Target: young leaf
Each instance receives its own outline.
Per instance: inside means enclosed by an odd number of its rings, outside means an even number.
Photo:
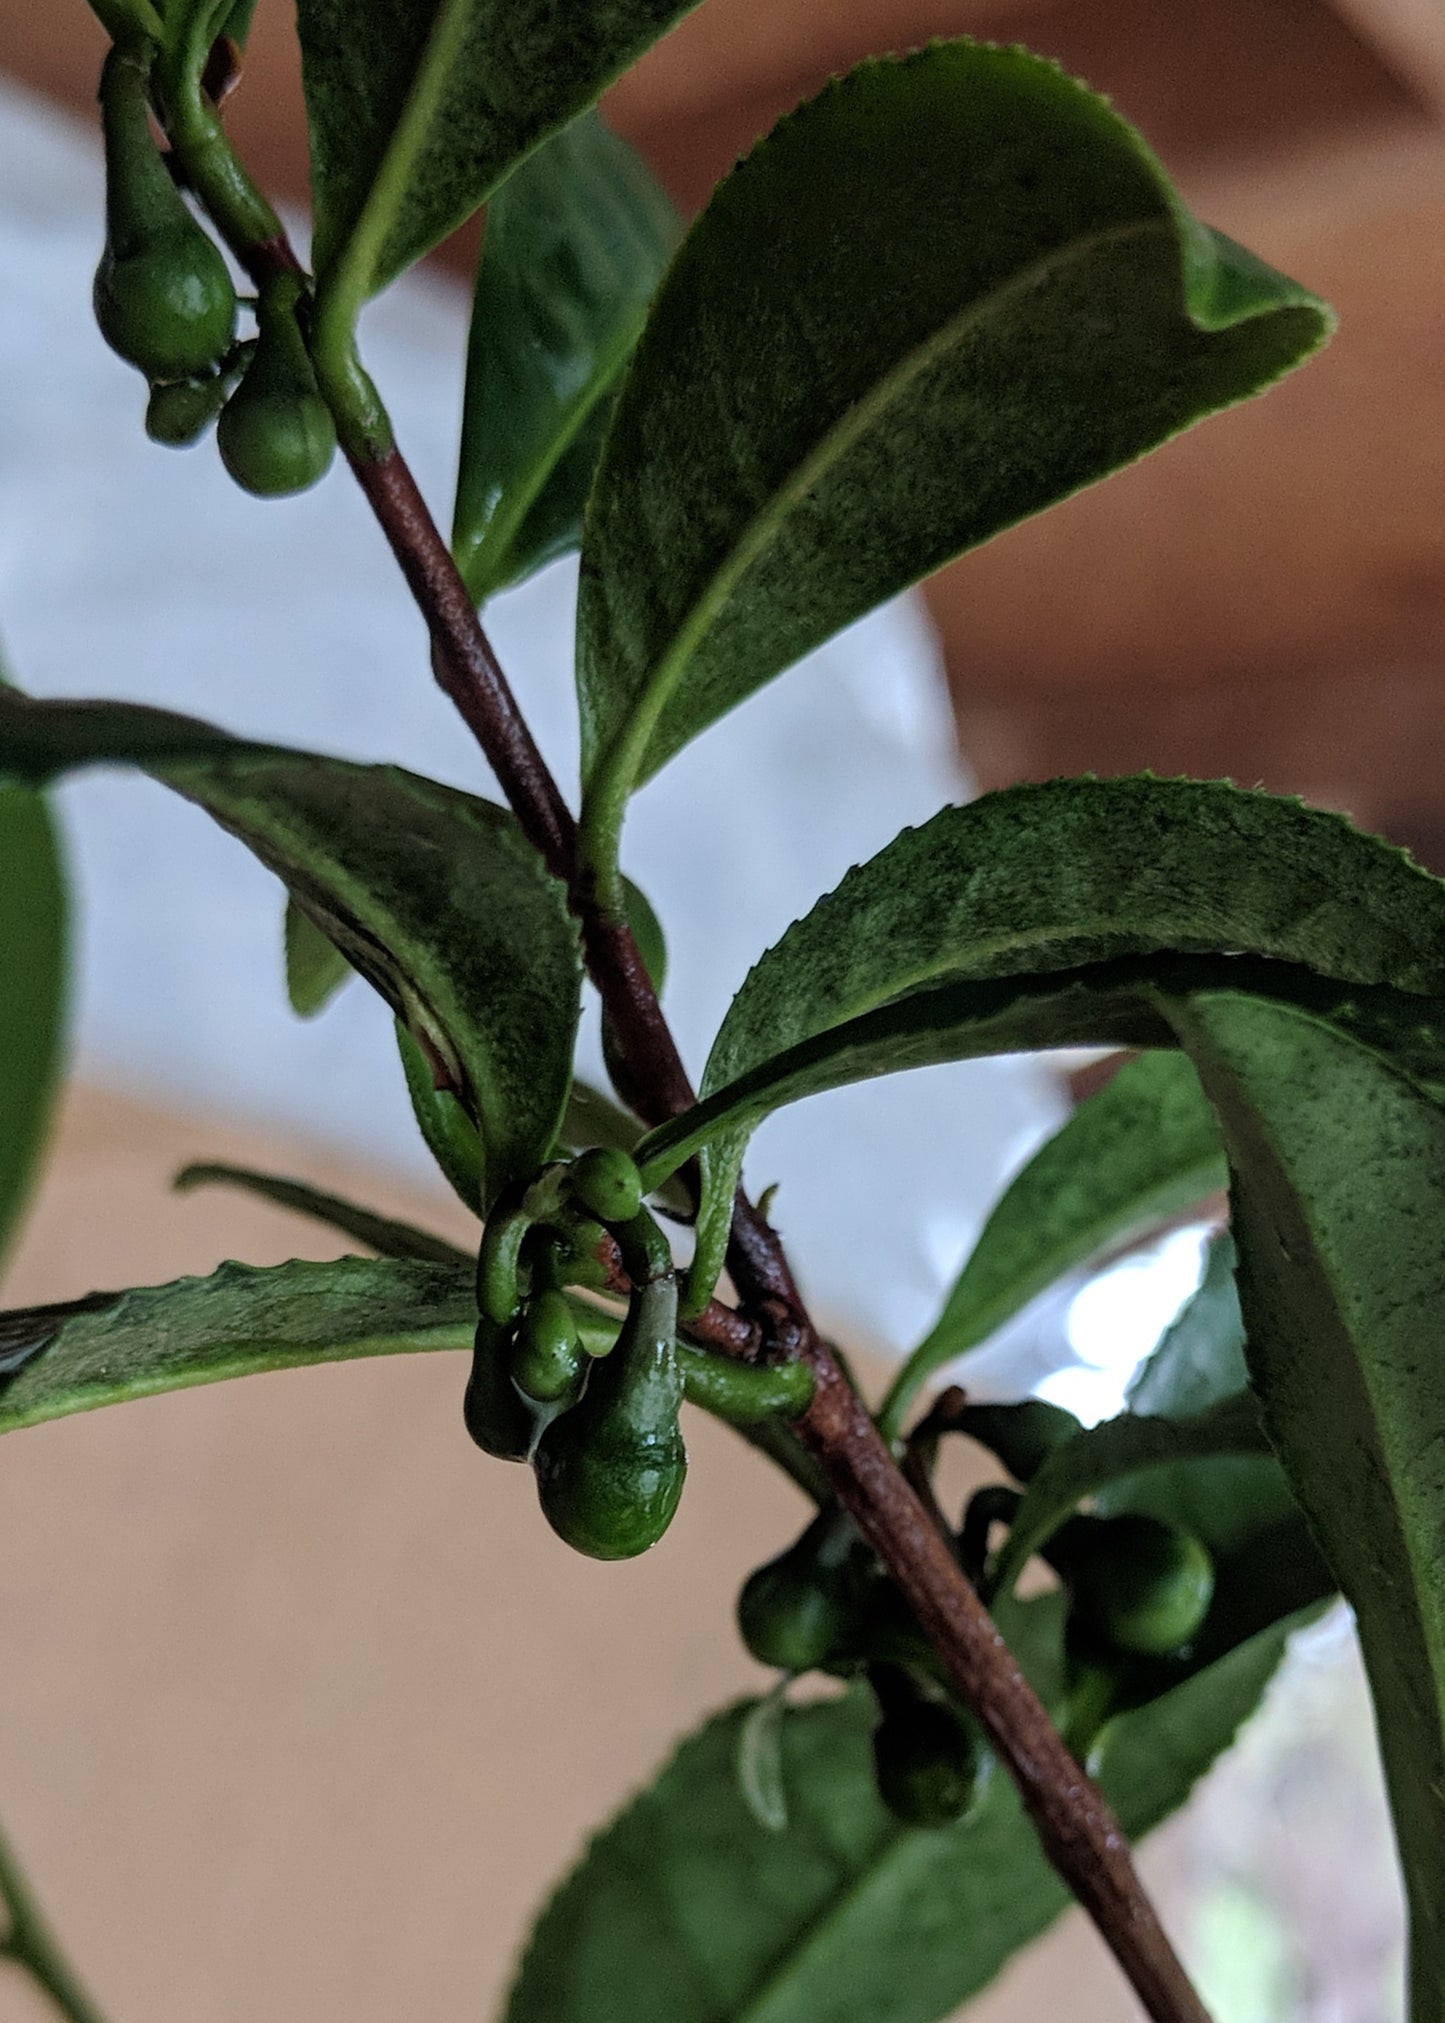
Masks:
[[[594,101],[609,82],[688,10],[692,0],[587,0],[586,6],[554,4],[554,0],[367,0],[361,9],[343,0],[299,0],[298,15],[310,140],[317,273],[328,276],[346,263],[346,291],[358,305],[465,221],[531,149]]]
[[[1249,1382],[1244,1353],[1244,1330],[1235,1278],[1237,1258],[1233,1238],[1225,1231],[1211,1243],[1200,1286],[1138,1371],[1128,1390],[1128,1406],[1131,1412],[1176,1416],[1200,1411],[1238,1393]]]
[[[1041,1549],[1086,1497],[1122,1478],[1159,1466],[1229,1455],[1268,1455],[1270,1450],[1259,1421],[1258,1405],[1250,1393],[1242,1392],[1191,1417],[1174,1419],[1125,1413],[1080,1432],[1048,1457],[1029,1483],[1004,1543],[991,1568],[988,1584],[990,1595],[1007,1594],[1032,1556]]]
[[[597,842],[615,833],[627,793],[704,727],[852,619],[954,556],[1127,463],[1207,414],[1259,391],[1316,349],[1331,328],[1326,306],[1190,216],[1141,138],[1096,95],[1028,52],[957,41],[862,66],[786,118],[720,186],[674,262],[646,327],[600,463],[584,540],[578,663],[589,815]]]
[[[490,1193],[530,1173],[552,1144],[566,1099],[580,998],[581,959],[562,887],[546,873],[507,812],[393,767],[369,767],[225,738],[221,732],[168,713],[120,704],[42,703],[0,694],[0,773],[40,782],[74,766],[125,761],[136,765],[208,811],[280,877],[307,913],[402,1018],[459,1094],[482,1132]]]
[[[1445,1393],[1437,1360],[1445,1322],[1438,1207],[1445,1187],[1445,1109],[1379,1055],[1298,1011],[1221,994],[1196,998],[1179,1014],[1179,1025],[1219,1117],[1231,1165],[1234,1226],[1249,1365],[1272,1443],[1356,1615],[1372,1691],[1410,1911],[1413,2016],[1435,2017],[1445,1976],[1445,1905],[1439,1851],[1445,1831]]]
[[[248,38],[255,11],[257,0],[235,0],[223,23],[223,33],[243,49]]]
[[[783,1832],[789,1823],[782,1748],[788,1678],[785,1674],[768,1694],[755,1702],[743,1717],[739,1727],[736,1771],[740,1792],[753,1818],[769,1832]]]
[[[377,1355],[471,1348],[477,1319],[471,1274],[455,1267],[381,1259],[344,1258],[331,1263],[292,1262],[264,1269],[228,1262],[209,1275],[57,1305],[0,1314],[0,1368],[15,1371],[0,1388],[0,1432],[131,1399],[270,1370]]]
[[[884,1809],[874,1787],[869,1739],[875,1716],[870,1697],[857,1688],[839,1699],[786,1710],[781,1729],[789,1824],[777,1833],[757,1823],[737,1787],[738,1738],[752,1702],[710,1720],[596,1839],[540,1917],[507,2006],[506,2023],[816,2023],[935,2023],[988,1983],[1014,1951],[1045,1929],[1067,1902],[1007,1779],[996,1775],[969,1820],[944,1831],[903,1827]],[[1280,1626],[1116,1725],[1105,1760],[1103,1783],[1127,1833],[1140,1837],[1175,1809],[1255,1705],[1280,1656],[1286,1633]]]
[[[885,1435],[897,1432],[910,1400],[932,1372],[982,1342],[1050,1284],[1103,1251],[1192,1206],[1225,1185],[1226,1165],[1211,1113],[1190,1063],[1179,1055],[1157,1051],[1123,1065],[1104,1088],[1088,1099],[1015,1178],[994,1209],[934,1325],[895,1380],[880,1414]]]
[[[303,910],[288,895],[284,919],[284,952],[287,995],[292,1008],[300,1018],[315,1018],[353,973],[345,958]]]
[[[40,795],[21,787],[0,785],[0,1264],[29,1191],[51,1111],[61,1059],[66,972],[66,891],[54,823]]]
[[[397,1020],[395,1029],[406,1085],[418,1126],[438,1165],[460,1200],[475,1214],[481,1216],[484,1187],[484,1157],[478,1130],[451,1089],[437,1088],[434,1073],[419,1045],[403,1023]]]
[[[1102,1513],[1141,1512],[1176,1522],[1202,1539],[1216,1557],[1234,1552],[1258,1535],[1298,1521],[1298,1509],[1277,1459],[1263,1456],[1216,1457],[1206,1462],[1179,1461],[1103,1487],[1094,1506]],[[1247,1384],[1243,1325],[1234,1278],[1235,1250],[1227,1233],[1214,1242],[1201,1286],[1144,1365],[1129,1392],[1130,1412],[1175,1417],[1196,1414],[1238,1394]]]
[[[583,509],[618,380],[639,334],[652,295],[679,233],[676,212],[637,154],[588,112],[539,147],[498,191],[489,208],[470,331],[453,547],[464,581],[477,604],[579,544]]]
[[[1161,999],[1241,971],[1241,958],[1260,958],[1259,988],[1307,992],[1311,978],[1327,979],[1336,1010],[1383,991],[1389,1014],[1441,1018],[1445,971],[1445,886],[1389,845],[1356,831],[1342,818],[1257,792],[1147,777],[1015,787],[940,813],[854,870],[759,960],[732,1004],[707,1062],[699,1106],[649,1135],[638,1151],[651,1183],[715,1139],[705,1158],[699,1250],[715,1256],[750,1127],[773,1108],[829,1087],[906,1067],[1022,1048],[1085,1043],[1178,1044]]]
[[[440,1264],[472,1270],[475,1258],[445,1240],[412,1225],[384,1217],[357,1204],[301,1182],[222,1163],[194,1163],[178,1172],[172,1184],[177,1192],[189,1192],[202,1185],[228,1185],[255,1194],[280,1207],[320,1221],[363,1244],[383,1257]]]

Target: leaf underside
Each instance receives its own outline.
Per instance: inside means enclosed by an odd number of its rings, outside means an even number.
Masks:
[[[956,40],[860,67],[783,120],[722,184],[685,241],[654,304],[605,445],[584,532],[578,670],[586,777],[614,820],[626,793],[715,719],[854,618],[957,555],[1127,463],[1207,414],[1259,391],[1316,349],[1331,327],[1324,304],[1189,217],[1142,139],[1096,95],[1032,54]]]
[[[679,232],[676,212],[639,157],[589,112],[539,147],[498,192],[489,208],[472,314],[452,547],[464,580],[477,604],[580,543],[582,514],[617,383],[643,324],[647,307]]]
[[[286,987],[289,1003],[299,1018],[316,1018],[353,973],[346,959],[289,895],[285,907],[283,938]]]
[[[491,1192],[530,1173],[551,1146],[565,1105],[580,1001],[581,965],[576,933],[560,884],[550,878],[505,810],[393,767],[354,765],[301,752],[244,743],[184,717],[124,704],[38,702],[0,694],[0,773],[40,783],[78,765],[132,763],[202,807],[284,881],[297,906],[386,1000],[450,1080],[482,1131]]]
[[[1445,1191],[1445,1109],[1406,1075],[1353,1038],[1291,1008],[1219,994],[1191,1002],[1180,1027],[1215,1105],[1230,1157],[1234,1227],[1249,1368],[1272,1442],[1355,1614],[1371,1686],[1410,1912],[1412,2017],[1436,2019],[1445,1971],[1445,1901],[1439,1852],[1445,1833],[1445,1391],[1438,1361],[1445,1330],[1445,1258],[1438,1207]]]

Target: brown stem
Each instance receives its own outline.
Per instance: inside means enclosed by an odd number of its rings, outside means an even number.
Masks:
[[[807,1316],[775,1232],[740,1193],[730,1263],[746,1307],[771,1315],[773,1339],[808,1357],[818,1378],[813,1402],[795,1429],[905,1597],[1016,1782],[1050,1861],[1094,1920],[1154,2023],[1209,2023],[1135,1873],[1126,1839],[1101,1795],[1065,1747],[962,1571]],[[603,917],[577,875],[574,821],[525,723],[448,550],[398,450],[377,461],[353,459],[353,467],[429,627],[435,673],[490,762],[525,833],[567,888],[582,924],[585,959],[608,1014],[633,1101],[646,1122],[658,1123],[691,1105],[692,1088],[629,929]],[[717,1305],[703,1318],[718,1346],[736,1350],[735,1317]]]
[[[745,1305],[769,1324],[769,1344],[808,1357],[818,1379],[814,1400],[793,1427],[899,1588],[1017,1784],[1049,1860],[1094,1921],[1154,2023],[1210,2023],[1133,1869],[1127,1841],[1102,1796],[1067,1750],[962,1570],[808,1317],[776,1233],[739,1191],[728,1263]],[[353,469],[395,554],[432,636],[434,671],[490,762],[525,833],[568,891],[582,925],[586,961],[612,1024],[631,1099],[647,1123],[658,1123],[690,1106],[694,1093],[629,929],[603,917],[576,871],[575,824],[519,710],[444,541],[399,451],[376,460],[352,459]],[[284,237],[242,249],[249,273],[294,270],[296,257]],[[723,1348],[745,1317],[715,1303],[703,1318]]]
[[[350,459],[354,473],[394,553],[431,634],[435,677],[456,707],[496,773],[497,779],[529,838],[555,876],[569,881],[575,853],[575,823],[519,710],[506,678],[478,621],[471,598],[403,457],[394,449],[381,460]]]
[[[697,1314],[681,1323],[680,1332],[691,1342],[739,1360],[754,1360],[763,1345],[761,1328],[736,1309],[714,1298]],[[607,1291],[623,1298],[631,1292],[632,1282],[622,1262],[621,1253],[615,1238],[608,1234],[596,1253],[598,1261],[607,1272]]]
[[[1069,1752],[914,1489],[904,1479],[870,1417],[821,1344],[804,1343],[818,1380],[813,1402],[795,1427],[843,1504],[900,1588],[966,1704],[973,1710],[1018,1788],[1049,1860],[1098,1927],[1154,2023],[1210,2023],[1138,1879],[1127,1840],[1103,1796]]]

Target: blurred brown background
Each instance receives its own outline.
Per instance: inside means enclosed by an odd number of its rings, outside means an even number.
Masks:
[[[750,1683],[729,1622],[736,1582],[796,1521],[793,1495],[737,1445],[695,1428],[696,1483],[672,1536],[640,1566],[594,1570],[555,1546],[537,1521],[525,1471],[486,1466],[454,1437],[461,1373],[451,1358],[300,1373],[161,1400],[44,1429],[4,1445],[0,1807],[116,2023],[472,2017],[489,2014],[530,1908],[594,1823],[707,1705]],[[1445,10],[1434,0],[1014,0],[709,0],[611,95],[611,115],[689,208],[772,117],[856,56],[962,30],[1027,41],[1107,91],[1154,143],[1198,211],[1334,301],[1343,323],[1331,352],[1278,390],[944,573],[930,588],[966,751],[986,784],[1083,768],[1224,773],[1339,805],[1445,859],[1445,799],[1438,777],[1445,611]],[[224,1255],[332,1254],[314,1230],[253,1204],[166,1194],[168,1173],[194,1155],[249,1159],[445,1220],[448,1211],[249,1132],[82,1089],[67,1107],[47,1188],[6,1291],[11,1302],[209,1268]],[[302,123],[287,0],[262,0],[247,77],[230,115],[241,147],[281,194],[304,194]],[[92,92],[101,38],[80,0],[0,0],[0,69],[82,108]],[[1055,2013],[1064,1990],[1075,2023],[1134,2013],[1093,1939],[1068,1925],[975,2012],[980,2023]],[[0,1977],[0,2020],[41,2015],[19,1984]]]

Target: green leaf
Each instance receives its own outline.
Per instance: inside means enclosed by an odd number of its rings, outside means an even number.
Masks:
[[[264,1269],[228,1262],[207,1277],[186,1277],[165,1285],[90,1296],[86,1300],[0,1314],[0,1370],[15,1370],[0,1389],[0,1432],[127,1400],[270,1370],[370,1356],[471,1348],[477,1318],[471,1274],[452,1267],[384,1259],[345,1258],[331,1263],[292,1262]]]
[[[595,1146],[610,1146],[630,1153],[644,1136],[645,1128],[634,1116],[592,1085],[579,1078],[573,1081],[558,1141],[569,1150],[575,1151]]]
[[[1410,1911],[1413,2016],[1436,2018],[1445,1974],[1445,1899],[1439,1853],[1445,1831],[1445,1392],[1438,1359],[1445,1328],[1445,1284],[1438,1224],[1445,1191],[1445,1109],[1378,1054],[1317,1020],[1280,1006],[1220,994],[1195,998],[1179,1015],[1180,1028],[1215,1106],[1228,1150],[1247,1357],[1269,1435],[1355,1615],[1370,1679]]]
[[[131,762],[205,809],[283,880],[298,905],[388,1002],[444,1073],[481,1129],[490,1194],[532,1171],[552,1144],[566,1099],[580,999],[581,962],[563,887],[546,872],[509,814],[485,802],[392,767],[364,766],[237,740],[183,717],[123,704],[38,702],[0,694],[0,770],[36,783],[85,764]]]
[[[747,1133],[762,1116],[790,1101],[872,1075],[989,1053],[1073,1044],[1177,1045],[1167,1001],[1249,968],[1251,988],[1328,998],[1333,1016],[1351,1015],[1385,1038],[1395,1023],[1420,1053],[1445,1014],[1445,886],[1388,844],[1357,832],[1341,817],[1228,784],[1141,778],[1019,786],[940,813],[854,870],[759,960],[730,1007],[705,1069],[699,1106],[652,1132],[637,1150],[652,1185],[698,1150],[705,1153],[696,1289],[720,1260]]]
[[[299,0],[298,13],[310,141],[317,273],[328,275],[344,262],[350,270],[346,286],[359,304],[461,225],[535,146],[593,102],[612,79],[687,11],[692,0],[589,0],[585,8],[546,0],[366,0],[362,9],[346,0]]]
[[[397,1020],[395,1028],[408,1094],[424,1140],[456,1195],[473,1214],[481,1217],[484,1188],[484,1154],[478,1130],[451,1089],[437,1087],[435,1077],[422,1049],[403,1023]]]
[[[1049,1285],[1107,1249],[1194,1205],[1225,1185],[1226,1167],[1212,1115],[1188,1061],[1160,1051],[1126,1063],[1021,1170],[995,1207],[932,1329],[896,1378],[881,1412],[884,1434],[896,1433],[910,1401],[933,1371],[984,1341]]]
[[[1249,1380],[1244,1353],[1244,1330],[1235,1280],[1236,1252],[1232,1237],[1224,1231],[1210,1245],[1201,1284],[1138,1371],[1128,1390],[1128,1407],[1133,1412],[1177,1416],[1202,1411],[1242,1390]]]
[[[202,1185],[228,1185],[256,1195],[280,1207],[320,1221],[336,1229],[384,1257],[448,1265],[472,1271],[476,1259],[458,1247],[415,1226],[379,1215],[357,1204],[296,1180],[222,1163],[192,1163],[176,1174],[173,1185],[177,1192],[189,1192]]]
[[[1107,1485],[1095,1501],[1100,1513],[1143,1512],[1177,1523],[1203,1540],[1217,1557],[1237,1551],[1258,1535],[1302,1520],[1278,1461],[1273,1457],[1217,1457],[1206,1462],[1182,1461]],[[1213,1244],[1202,1284],[1139,1373],[1128,1395],[1131,1412],[1178,1417],[1202,1412],[1241,1391],[1247,1383],[1243,1326],[1234,1279],[1235,1251],[1228,1234]]]
[[[1319,346],[1332,325],[1324,304],[1189,216],[1141,138],[1098,97],[1028,52],[955,41],[861,66],[784,120],[722,184],[684,243],[653,308],[604,449],[584,537],[578,668],[589,819],[597,848],[617,829],[626,795],[698,732],[845,624],[954,556],[1127,463],[1207,414],[1261,390]]]
[[[738,1732],[736,1773],[741,1794],[753,1818],[769,1832],[784,1832],[788,1823],[787,1796],[782,1754],[783,1722],[786,1710],[785,1692],[789,1681],[785,1674],[768,1694],[755,1702],[743,1716]]]
[[[0,1265],[31,1187],[53,1105],[61,1061],[66,987],[67,899],[55,825],[40,795],[24,788],[0,786],[0,1021]]]
[[[618,382],[680,229],[674,209],[638,155],[589,111],[538,148],[500,189],[489,207],[470,330],[453,549],[464,580],[477,604],[580,543],[582,512]]]
[[[989,1594],[1007,1594],[1032,1556],[1042,1548],[1085,1498],[1117,1481],[1149,1468],[1226,1455],[1268,1455],[1270,1450],[1260,1424],[1257,1402],[1249,1392],[1242,1392],[1187,1418],[1164,1418],[1128,1412],[1082,1431],[1053,1452],[1043,1463],[1027,1487],[1004,1544],[990,1569]]]
[[[760,1826],[737,1788],[738,1741],[753,1702],[732,1708],[685,1741],[658,1778],[599,1835],[541,1915],[506,2009],[506,2023],[818,2023],[935,2023],[987,1984],[1016,1950],[1046,1928],[1068,1900],[1043,1858],[1011,1784],[997,1773],[970,1820],[941,1832],[903,1827],[886,1812],[874,1789],[869,1739],[875,1716],[869,1695],[856,1689],[837,1700],[786,1710],[781,1731],[789,1824],[777,1833]],[[1253,1708],[1279,1659],[1286,1632],[1273,1629],[1208,1671],[1118,1722],[1105,1755],[1103,1782],[1126,1832],[1141,1837],[1175,1809]]]
[[[287,995],[292,1008],[300,1018],[316,1017],[353,973],[344,956],[299,906],[288,896],[284,919],[284,952]]]
[[[243,49],[248,38],[255,11],[257,0],[235,0],[223,23],[223,32]]]

